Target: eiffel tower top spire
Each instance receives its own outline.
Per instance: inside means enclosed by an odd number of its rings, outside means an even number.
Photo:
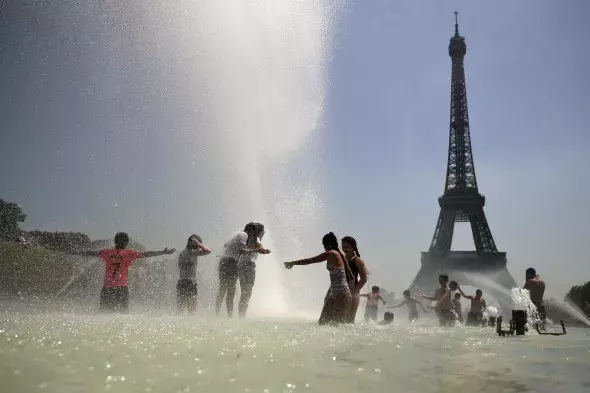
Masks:
[[[467,99],[464,65],[464,57],[466,53],[465,38],[459,35],[457,12],[455,12],[455,34],[451,38],[449,44],[449,55],[452,61],[451,96],[450,119],[450,131],[447,173],[445,185],[445,194],[452,193],[463,193],[468,192],[475,195],[478,191],[472,154]]]

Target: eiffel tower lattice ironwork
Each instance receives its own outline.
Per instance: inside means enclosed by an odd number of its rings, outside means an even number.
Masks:
[[[450,122],[448,160],[444,193],[438,200],[440,211],[433,237],[428,252],[422,252],[422,266],[411,287],[412,289],[432,290],[438,273],[445,271],[454,279],[474,286],[485,287],[472,278],[484,276],[481,281],[492,279],[499,287],[494,289],[488,288],[496,300],[507,306],[506,292],[516,284],[506,268],[506,254],[498,251],[484,212],[485,198],[478,189],[471,142],[464,65],[464,59],[467,49],[464,37],[460,36],[456,11],[455,13],[455,34],[451,37],[448,49],[452,64]],[[475,251],[451,251],[455,222],[469,222],[475,246]]]
[[[444,194],[438,199],[441,209],[432,241],[430,247],[430,251],[450,252],[455,222],[470,222],[476,251],[481,252],[496,252],[497,249],[483,210],[485,202],[485,197],[479,193],[477,183],[471,141],[464,67],[464,57],[466,53],[466,46],[464,38],[459,35],[458,23],[455,23],[455,34],[451,39],[449,46],[449,54],[452,60],[452,75],[448,161]]]

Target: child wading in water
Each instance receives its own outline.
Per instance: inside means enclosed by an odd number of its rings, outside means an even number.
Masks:
[[[367,294],[362,294],[358,296],[363,297],[367,297],[367,301],[365,311],[365,317],[364,315],[365,322],[372,320],[376,321],[378,313],[378,304],[380,299],[385,306],[386,302],[381,296],[380,293],[380,289],[377,285],[372,287],[372,292]]]
[[[457,315],[457,320],[461,323],[465,322],[464,321],[462,310],[462,307],[460,299],[461,299],[461,294],[459,293],[455,293],[453,301],[454,308]]]
[[[441,326],[453,326],[457,318],[452,301],[451,296],[452,290],[456,289],[456,283],[453,283],[450,289],[448,285],[449,277],[445,274],[439,275],[439,285],[434,296],[430,297],[422,294],[421,297],[432,301],[436,301],[434,308],[439,318],[439,322]]]
[[[129,304],[128,273],[129,269],[134,261],[138,259],[163,255],[168,254],[173,254],[176,250],[167,248],[162,251],[153,251],[137,252],[131,249],[126,248],[129,242],[129,237],[126,233],[120,232],[115,235],[114,242],[116,248],[97,251],[83,251],[72,254],[100,257],[105,261],[105,274],[103,288],[100,295],[100,309],[103,311],[111,311],[128,312]]]
[[[462,296],[466,298],[471,300],[471,305],[470,310],[467,315],[466,322],[466,326],[479,326],[481,323],[484,311],[486,307],[486,303],[482,296],[483,292],[479,289],[476,290],[476,296],[468,295],[464,294],[460,287],[458,287],[458,290]]]
[[[412,297],[409,290],[405,290],[403,293],[404,298],[403,302],[397,305],[389,306],[386,308],[397,308],[402,306],[407,305],[409,312],[409,321],[412,322],[416,321],[419,317],[417,306],[418,304],[422,308],[423,312],[427,312],[423,305],[419,301]]]
[[[394,319],[394,314],[391,312],[385,312],[384,315],[384,320],[379,323],[379,325],[387,325],[392,323]]]

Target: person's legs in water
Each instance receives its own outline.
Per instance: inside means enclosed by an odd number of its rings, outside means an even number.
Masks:
[[[218,293],[216,299],[216,315],[218,316],[220,311],[223,300],[228,290],[227,285],[227,281],[224,276],[223,265],[223,259],[222,259],[219,264],[219,284]]]
[[[235,293],[238,275],[237,268],[238,268],[238,264],[236,260],[232,258],[221,258],[219,266],[219,290],[216,301],[216,312],[218,316],[223,300],[226,296],[226,304],[228,316],[233,316],[233,309]]]
[[[320,324],[318,325],[325,325],[331,323],[333,320],[333,315],[334,303],[333,299],[330,295],[325,301],[322,310],[318,323]]]
[[[367,322],[370,320],[376,321],[377,320],[378,308],[376,307],[366,307],[365,310],[365,322]]]
[[[467,315],[466,321],[465,324],[467,326],[475,326],[477,321],[477,317],[476,313],[469,311]]]
[[[445,309],[446,310],[441,310],[439,316],[439,321],[441,326],[454,326],[457,317],[454,311],[453,310]]]
[[[544,305],[542,304],[540,305],[536,305],[539,318],[539,327],[542,331],[543,330],[545,329],[546,319],[546,310]]]
[[[219,281],[219,286],[218,293],[216,299],[216,315],[218,316],[220,311],[223,300],[226,294],[228,289],[227,288],[226,282],[220,278]]]
[[[347,323],[347,311],[349,310],[351,301],[351,296],[344,294],[339,294],[334,296],[332,306],[332,320],[334,324]]]
[[[319,325],[333,324],[337,324],[346,323],[346,313],[350,304],[351,298],[349,295],[343,294],[337,294],[337,295],[329,297],[325,303],[321,313],[319,321],[318,320]]]
[[[240,299],[239,304],[239,313],[240,317],[245,317],[249,304],[250,299],[252,294],[253,287],[255,282],[255,272],[256,266],[253,261],[243,260],[239,267],[239,279],[241,291]]]
[[[346,322],[354,324],[360,301],[360,297],[358,292],[354,291],[351,298],[350,305],[347,311],[346,316]]]
[[[114,295],[112,289],[113,288],[107,288],[103,287],[101,291],[100,298],[100,305],[99,307],[101,312],[113,312],[114,310]]]
[[[184,294],[181,293],[177,283],[177,314],[182,314],[186,309],[186,299],[184,295]]]
[[[179,280],[177,287],[177,300],[178,310],[179,314],[183,313],[187,310],[189,315],[193,315],[196,314],[197,308],[197,304],[198,288],[196,283],[191,280]]]
[[[198,305],[198,295],[195,289],[195,293],[187,299],[187,307],[189,315],[194,315],[197,313]]]
[[[187,309],[187,304],[188,296],[186,284],[186,280],[178,280],[176,288],[177,292],[177,313],[180,314],[184,313]]]
[[[108,288],[103,288],[101,292],[100,299],[100,310],[104,312],[118,312],[127,313],[129,308],[129,294],[128,287],[110,287]]]

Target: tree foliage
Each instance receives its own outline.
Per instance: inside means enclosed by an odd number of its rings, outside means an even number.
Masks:
[[[77,232],[52,232],[35,230],[27,233],[28,236],[32,243],[54,251],[65,252],[87,249],[91,247],[91,239],[85,234]]]
[[[7,241],[14,241],[18,240],[20,233],[19,223],[25,222],[26,216],[19,205],[15,203],[5,201],[0,198],[0,239]]]
[[[566,295],[565,300],[573,302],[576,306],[582,310],[588,315],[590,315],[590,280],[584,284],[571,287]]]

